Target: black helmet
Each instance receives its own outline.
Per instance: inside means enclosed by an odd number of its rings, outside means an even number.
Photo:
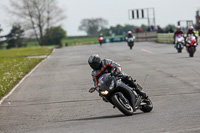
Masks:
[[[101,60],[98,54],[94,54],[90,56],[88,60],[88,62],[91,68],[95,70],[99,70],[97,69],[101,68],[102,64]]]

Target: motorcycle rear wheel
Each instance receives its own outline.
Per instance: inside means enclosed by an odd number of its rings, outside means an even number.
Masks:
[[[123,102],[123,100],[116,94],[111,97],[113,98],[111,98],[114,105],[115,106],[125,115],[128,116],[133,115],[134,111],[131,105]]]

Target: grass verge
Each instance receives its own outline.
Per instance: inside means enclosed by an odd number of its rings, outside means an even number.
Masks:
[[[29,72],[40,62],[45,58],[26,58],[29,56],[35,56],[46,55],[50,55],[53,49],[53,47],[31,47],[29,48],[24,48],[5,50],[0,50],[0,99],[8,93],[24,76]]]
[[[98,37],[89,37],[87,38],[70,38],[64,39],[61,41],[65,44],[67,44],[67,46],[81,45],[96,44],[98,43]]]
[[[62,44],[65,44],[67,46],[84,45],[97,44],[99,44],[98,39],[98,37],[90,37],[84,36],[80,37],[82,36],[78,37],[78,36],[76,37],[69,37],[62,40]],[[30,41],[26,41],[23,43],[27,44],[28,47],[32,47],[39,46],[37,42],[38,41],[33,41],[34,40]],[[103,38],[107,39],[114,38],[111,36],[106,36]],[[118,37],[124,37],[124,35],[120,35],[116,36],[113,36],[117,38]],[[54,46],[56,46],[55,44]]]

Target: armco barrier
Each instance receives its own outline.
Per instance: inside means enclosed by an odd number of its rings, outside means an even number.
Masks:
[[[136,33],[132,34],[136,37],[135,41],[138,42],[152,42],[150,41],[161,43],[167,43],[172,44],[173,42],[173,34],[175,33],[165,33],[149,32],[144,32],[140,33]],[[120,36],[118,37],[111,37],[107,38],[105,37],[104,43],[121,42],[126,41],[125,38],[126,37]],[[98,41],[94,42],[95,41],[90,41],[86,42],[77,42],[69,44],[71,45],[85,45],[94,44],[98,44]],[[196,36],[197,35],[200,33],[196,32]],[[199,43],[199,38],[198,41]]]
[[[136,36],[135,40],[136,42],[140,42],[153,41],[157,41],[157,32],[153,31],[152,32],[148,32],[134,33],[135,38]]]
[[[154,41],[157,41],[157,33],[155,32],[143,32],[139,33],[135,33],[133,34],[135,37],[135,41],[138,42]],[[126,41],[125,38],[125,36],[121,36],[123,37],[117,37],[105,38],[105,41],[106,43],[111,42],[121,42]]]
[[[157,42],[160,43],[173,43],[173,33],[158,33],[157,36]]]
[[[125,41],[125,38],[123,37],[111,37],[113,38],[109,38],[109,42],[121,42]]]
[[[157,42],[160,43],[173,43],[173,37],[174,33],[158,33],[157,36]],[[198,34],[199,36],[199,34],[197,30],[195,34],[198,36],[198,41],[197,39],[198,43],[199,42],[199,38]]]

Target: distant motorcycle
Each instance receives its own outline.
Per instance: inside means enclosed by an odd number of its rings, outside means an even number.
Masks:
[[[142,98],[142,96],[138,95],[134,89],[130,87],[121,80],[121,76],[123,75],[113,76],[113,71],[110,73],[106,73],[101,76],[98,78],[99,94],[103,99],[105,102],[109,102],[114,105],[114,109],[116,106],[123,114],[128,116],[133,115],[134,111],[138,110],[139,109],[144,112],[149,112],[153,109],[153,105],[150,99],[149,98],[145,99]],[[137,85],[140,90],[142,90],[142,88],[138,83]]]
[[[179,54],[180,52],[181,54],[183,47],[184,49],[184,43],[185,45],[184,38],[183,36],[179,34],[180,35],[176,36],[175,46]]]
[[[193,35],[192,35],[186,38],[186,49],[189,54],[189,57],[193,57],[196,50],[197,45],[197,41]]]
[[[99,37],[98,39],[100,46],[102,45],[104,41],[104,37]]]
[[[126,37],[127,42],[129,47],[130,47],[131,50],[134,45],[135,36],[132,37]]]

